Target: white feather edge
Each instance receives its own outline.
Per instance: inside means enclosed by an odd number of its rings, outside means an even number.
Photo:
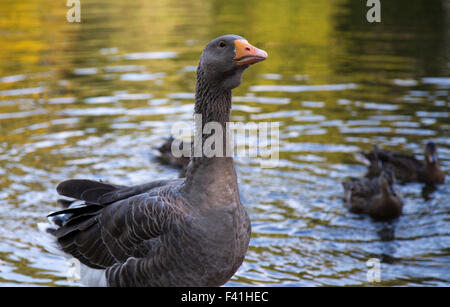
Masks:
[[[49,218],[50,223],[37,223],[37,226],[40,232],[36,240],[49,252],[58,255],[63,256],[67,260],[74,258],[70,255],[65,253],[60,249],[55,237],[48,232],[49,229],[56,229],[59,227],[52,223]],[[107,285],[105,270],[99,269],[94,269],[87,266],[79,262],[80,266],[80,283],[86,286],[91,287],[106,287]]]
[[[80,282],[84,285],[90,287],[106,287],[107,285],[105,270],[91,268],[83,264],[80,264]]]
[[[371,162],[361,153],[359,152],[354,154],[354,158],[361,163],[367,166],[370,166],[371,164]]]
[[[55,225],[50,223],[37,223],[37,226],[40,231],[39,236],[38,234],[37,240],[47,251],[53,254],[59,255],[64,257],[64,258],[68,259],[72,258],[70,255],[65,253],[60,249],[55,237],[49,233],[48,232],[49,229],[55,229],[59,228]]]

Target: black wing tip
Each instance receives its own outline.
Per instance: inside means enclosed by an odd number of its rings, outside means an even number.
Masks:
[[[46,232],[52,235],[56,235],[55,234],[57,230],[56,228],[48,228],[47,227]]]
[[[120,188],[120,186],[110,184],[100,181],[93,180],[87,179],[69,179],[64,181],[63,181],[57,185],[56,189],[58,194],[72,198],[83,200],[82,196],[83,192],[88,190],[95,189],[109,190],[111,191]]]
[[[67,213],[64,211],[66,210],[57,210],[59,211],[55,211],[51,212],[46,216],[47,218],[52,217],[63,214]]]
[[[57,185],[56,190],[59,195],[63,195],[66,196],[66,192],[69,188],[70,187],[78,181],[81,181],[77,179],[69,179],[61,182]]]

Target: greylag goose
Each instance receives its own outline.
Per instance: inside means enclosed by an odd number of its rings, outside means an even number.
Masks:
[[[404,182],[423,182],[430,185],[444,183],[445,176],[439,165],[437,153],[437,146],[432,142],[428,142],[426,146],[424,154],[425,158],[424,161],[417,160],[414,156],[392,151],[383,150],[375,146],[374,150],[370,152],[360,152],[369,167],[369,176],[377,176],[380,174],[381,170],[387,167],[392,169],[394,171],[396,178]]]
[[[391,219],[397,217],[402,214],[403,203],[402,198],[399,193],[394,189],[395,177],[393,172],[389,169],[383,169],[379,177],[370,179],[366,178],[358,179],[352,179],[351,181],[342,183],[344,188],[345,205],[351,212],[368,214],[374,218],[379,219]]]
[[[48,215],[54,223],[40,226],[53,239],[56,247],[70,257],[78,259],[81,263],[81,281],[87,285],[100,286],[220,286],[227,282],[242,264],[248,248],[251,228],[249,218],[241,202],[233,157],[209,157],[203,155],[191,157],[185,179],[161,180],[135,186],[122,186],[89,180],[68,180],[60,183],[57,187],[58,194],[84,202],[81,206],[74,206]],[[251,45],[242,37],[235,35],[227,35],[215,39],[208,44],[201,55],[198,67],[195,102],[195,114],[201,114],[203,123],[219,122],[224,128],[230,117],[232,90],[241,84],[243,72],[250,66],[267,58],[267,53]],[[202,135],[204,140],[209,135]]]

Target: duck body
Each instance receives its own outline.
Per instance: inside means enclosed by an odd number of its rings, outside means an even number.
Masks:
[[[442,184],[445,180],[445,176],[441,169],[437,160],[437,151],[435,143],[429,142],[426,147],[425,152],[425,160],[423,161],[419,160],[412,155],[409,155],[393,151],[383,150],[377,147],[376,146],[372,152],[362,152],[360,153],[368,163],[368,177],[379,176],[382,170],[388,168],[393,170],[396,178],[403,182],[421,182],[432,185],[435,184]]]
[[[403,201],[398,191],[396,191],[393,185],[395,180],[393,173],[389,170],[383,170],[378,178],[368,179],[370,178],[353,179],[347,182],[343,182],[345,205],[349,210],[351,212],[359,214],[367,214],[377,219],[383,219],[383,220],[395,218],[401,215],[403,207]]]
[[[405,182],[417,182],[423,175],[425,168],[425,164],[411,155],[407,155],[402,153],[378,149],[367,153],[362,153],[366,159],[370,161],[368,176],[370,177],[379,176],[382,170],[386,168],[389,168],[393,170],[398,180]]]
[[[54,240],[54,246],[68,257],[76,258],[82,263],[81,282],[91,286],[221,286],[230,279],[242,263],[248,248],[251,230],[250,220],[240,198],[233,157],[213,157],[201,156],[191,158],[186,170],[186,179],[160,180],[130,187],[89,180],[72,179],[64,181],[57,186],[57,192],[61,195],[81,201],[81,205],[71,205],[67,208],[49,215],[53,224],[41,228]],[[252,46],[240,36],[228,35],[211,41],[202,54],[197,72],[195,112],[202,115],[203,123],[218,122],[224,127],[229,120],[231,109],[231,90],[241,84],[242,72],[251,65],[263,60],[268,56],[265,52]]]
[[[167,138],[166,138],[163,144],[160,146],[156,148],[158,150],[159,154],[158,159],[164,164],[169,165],[173,167],[178,168],[182,170],[182,174],[185,174],[185,169],[189,163],[190,160],[189,157],[185,157],[183,156],[179,157],[175,157],[172,153],[172,143],[173,143],[175,139],[171,136]],[[181,146],[183,146],[183,143],[181,143]],[[183,177],[185,176],[180,176]]]

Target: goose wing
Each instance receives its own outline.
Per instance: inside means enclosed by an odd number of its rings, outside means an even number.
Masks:
[[[85,201],[84,205],[77,207],[73,207],[50,214],[49,216],[64,217],[59,223],[60,227],[49,231],[57,240],[58,244],[62,251],[76,258],[82,263],[92,268],[105,269],[116,264],[122,264],[131,258],[141,258],[146,256],[152,247],[151,240],[155,239],[176,221],[178,215],[176,199],[171,199],[171,192],[179,181],[157,181],[142,185],[130,187],[121,186],[88,180],[69,180],[61,183],[57,188],[58,193],[62,195]]]

